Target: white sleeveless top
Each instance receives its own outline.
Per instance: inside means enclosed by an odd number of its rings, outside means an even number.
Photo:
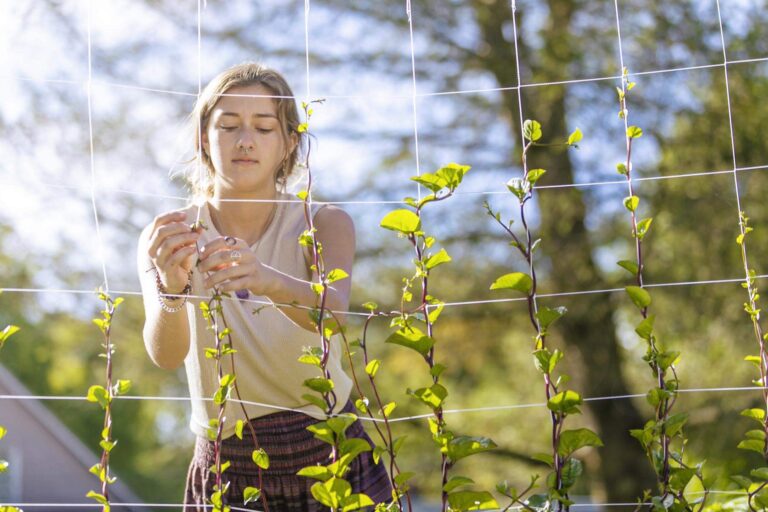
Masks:
[[[304,347],[320,346],[319,335],[298,326],[274,306],[263,306],[269,299],[251,294],[247,301],[241,301],[232,293],[232,299],[222,299],[223,312],[232,334],[237,382],[242,400],[294,409],[321,420],[326,417],[324,411],[302,399],[303,394],[316,394],[302,385],[306,379],[322,376],[318,367],[298,362]],[[205,349],[215,347],[214,333],[208,329],[199,307],[201,299],[191,299],[187,306],[190,329],[190,350],[185,359],[185,364],[192,406],[191,429],[197,436],[206,437],[210,419],[218,417],[218,407],[211,399],[219,386],[214,360],[205,358]],[[274,218],[261,238],[252,248],[263,263],[291,276],[308,281],[312,278],[307,266],[307,249],[298,244],[298,237],[306,228],[303,203],[293,202],[278,203]],[[341,410],[349,398],[352,382],[341,366],[342,353],[340,340],[333,337],[331,343],[331,351],[327,366],[332,378],[337,402],[334,412]],[[236,419],[246,420],[281,411],[279,408],[246,404],[247,418],[243,415],[241,404],[231,401],[226,404],[223,438],[234,435]],[[201,209],[201,217],[208,229],[200,236],[199,247],[219,236],[211,220],[207,202]],[[212,292],[203,288],[203,276],[194,269],[192,277],[192,295],[206,297]],[[222,358],[224,373],[232,373],[230,355]],[[278,194],[278,200],[293,199],[285,194]],[[191,207],[190,216],[196,215],[196,208]],[[238,399],[233,389],[230,399]],[[320,209],[315,206],[313,216]]]

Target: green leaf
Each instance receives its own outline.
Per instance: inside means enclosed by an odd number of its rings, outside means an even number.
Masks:
[[[403,346],[414,350],[426,356],[434,344],[434,340],[415,327],[405,327],[390,335],[384,342]]]
[[[542,137],[542,132],[540,123],[534,120],[525,120],[523,127],[523,131],[524,137],[530,141],[534,142],[538,140]]]
[[[236,421],[235,428],[235,433],[238,438],[238,439],[242,440],[243,439],[243,435],[244,421],[240,419]]]
[[[86,397],[87,401],[99,403],[104,410],[107,406],[111,401],[111,400],[107,391],[103,386],[97,385],[92,385],[89,389]]]
[[[513,178],[507,181],[506,185],[509,191],[515,195],[521,202],[525,197],[530,191],[531,183],[525,179],[517,178]]]
[[[461,511],[490,510],[498,509],[499,505],[490,493],[485,491],[458,491],[448,494],[448,499],[451,510]]]
[[[298,125],[297,130],[298,133],[303,133],[308,131],[308,123],[302,123]]]
[[[765,441],[761,440],[749,439],[740,442],[737,446],[737,448],[741,449],[754,451],[762,455],[764,453],[765,445]]]
[[[306,429],[313,433],[316,438],[329,444],[335,444],[335,438],[333,430],[328,426],[327,422],[319,422],[310,426]]]
[[[635,330],[635,331],[641,338],[646,340],[650,340],[653,332],[653,328],[655,320],[655,315],[650,315],[639,323]]]
[[[410,179],[424,186],[434,193],[439,191],[447,186],[447,184],[445,180],[439,177],[434,174],[428,173],[424,173],[419,176],[413,177]]]
[[[306,379],[303,384],[310,389],[319,393],[325,393],[329,392],[334,388],[334,384],[332,380],[321,377],[316,377],[314,378]]]
[[[435,174],[446,182],[447,186],[452,190],[456,188],[462,181],[464,176],[472,167],[468,165],[464,165],[452,162],[438,169]]]
[[[664,351],[666,352],[659,353],[656,357],[656,361],[661,371],[665,371],[678,361],[680,355],[680,351]]]
[[[461,459],[475,454],[492,450],[498,446],[491,439],[484,437],[456,436],[448,442],[447,449],[447,454],[451,461],[455,462]]]
[[[326,276],[326,280],[329,284],[349,277],[348,273],[342,269],[337,268],[331,270]]]
[[[446,249],[441,249],[439,252],[429,257],[425,262],[425,269],[430,270],[441,264],[453,261],[449,255],[445,250]]]
[[[268,469],[270,464],[268,455],[264,449],[260,448],[253,451],[252,454],[252,459],[256,465],[262,469]]]
[[[7,325],[0,333],[0,348],[8,338],[20,330],[19,326],[11,325]]]
[[[558,452],[562,457],[567,457],[580,448],[588,446],[599,447],[603,446],[602,441],[596,433],[586,428],[562,431],[558,447]]]
[[[637,138],[642,137],[643,133],[642,129],[636,126],[629,126],[627,129],[626,133],[627,137],[632,138]]]
[[[580,412],[579,406],[582,402],[582,398],[577,392],[570,390],[562,391],[548,400],[547,407],[554,412],[565,414],[571,414]]]
[[[678,413],[673,415],[666,419],[664,423],[667,435],[671,437],[681,432],[683,427],[688,419],[688,413]]]
[[[626,270],[631,274],[636,276],[639,270],[638,264],[632,261],[626,260],[622,260],[617,262],[617,264]]]
[[[113,387],[113,391],[114,395],[123,395],[127,393],[131,388],[131,380],[119,379]]]
[[[1,426],[0,427],[0,439],[2,439],[7,434],[7,430],[5,427]]]
[[[504,289],[512,289],[528,295],[531,291],[533,283],[531,277],[524,273],[517,272],[506,274],[498,278],[490,287],[491,290]]]
[[[0,460],[0,474],[6,472],[9,465],[8,461],[1,459]],[[0,506],[0,512],[2,512],[2,508]]]
[[[370,361],[369,362],[365,367],[365,371],[370,377],[374,378],[377,372],[380,367],[380,362],[378,359],[374,359]]]
[[[554,458],[552,454],[546,453],[538,453],[531,456],[531,459],[541,462],[549,466],[549,467],[553,467],[554,463]]]
[[[388,404],[384,405],[381,411],[383,417],[388,418],[390,418],[389,417],[396,407],[396,403],[394,402],[389,402]]]
[[[766,439],[766,435],[764,431],[762,430],[749,430],[745,435],[746,438],[751,439],[764,440]]]
[[[459,487],[462,486],[474,483],[474,481],[470,478],[462,476],[454,476],[443,486],[443,490],[449,493]]]
[[[370,311],[374,311],[378,308],[378,304],[374,302],[369,302],[362,303],[362,307]]]
[[[624,288],[630,297],[633,302],[637,307],[642,309],[647,307],[651,304],[652,300],[650,295],[645,289],[638,286],[628,286]]]
[[[333,417],[326,420],[328,427],[340,436],[346,432],[349,427],[357,420],[357,416],[351,413],[346,412]]]
[[[102,449],[107,453],[111,452],[114,447],[117,443],[117,441],[115,441],[101,440],[99,444]]]
[[[527,172],[526,176],[526,180],[532,184],[535,184],[546,172],[546,170],[539,168],[533,169]]]
[[[368,399],[366,398],[360,398],[355,400],[355,406],[361,413],[366,414],[368,413]]]
[[[301,190],[296,194],[297,198],[305,202],[308,196],[308,191],[306,190]]]
[[[86,497],[90,498],[98,502],[98,503],[107,507],[109,506],[109,502],[107,500],[103,495],[98,493],[94,491],[89,491],[86,495]]]
[[[412,234],[421,229],[421,222],[419,217],[410,210],[403,209],[399,209],[388,213],[382,220],[380,224],[381,227],[406,234]]]
[[[640,200],[638,196],[631,195],[624,199],[624,204],[625,208],[631,212],[635,212],[639,204]]]
[[[731,475],[730,478],[733,481],[738,484],[741,488],[745,490],[749,489],[752,484],[751,480],[745,477],[738,475]]]
[[[351,458],[355,458],[362,453],[371,451],[372,449],[371,445],[366,440],[359,438],[347,438],[339,444],[339,451],[341,455],[347,455]]]
[[[628,171],[627,166],[623,163],[618,163],[616,166],[617,172],[622,175],[627,175]]]
[[[436,409],[440,407],[447,396],[448,392],[446,388],[440,384],[436,383],[429,387],[421,388],[414,391],[409,390],[409,394],[413,395],[431,408]]]
[[[333,508],[337,508],[339,504],[339,499],[331,494],[330,490],[323,484],[326,482],[318,482],[313,484],[310,490],[312,495],[317,501],[326,506]],[[330,481],[331,479],[327,480]]]
[[[768,481],[768,467],[760,467],[750,471],[750,475],[754,478],[764,481]]]
[[[371,506],[375,505],[371,498],[365,494],[361,493],[357,493],[349,496],[345,498],[341,501],[342,512],[346,512],[351,511],[358,510],[362,508]]]
[[[750,409],[741,410],[740,415],[746,417],[751,418],[762,424],[765,418],[765,410],[757,408]]]
[[[653,218],[647,218],[642,220],[637,223],[636,235],[638,239],[642,240],[647,233],[652,223]]]
[[[298,471],[297,476],[302,476],[319,480],[324,482],[332,477],[333,475],[327,467],[318,465],[316,466],[311,466],[305,467]]]
[[[251,503],[255,503],[259,498],[261,494],[261,490],[255,487],[249,486],[243,490],[244,505]]]
[[[567,309],[563,306],[551,309],[543,305],[536,314],[536,317],[539,321],[540,326],[544,329],[548,328],[552,323],[567,313]]]
[[[308,402],[314,405],[322,410],[326,409],[328,405],[322,398],[314,395],[308,394],[302,394],[302,398]]]
[[[583,136],[583,135],[579,128],[576,128],[570,135],[568,139],[568,145],[573,145],[577,143],[582,140]]]

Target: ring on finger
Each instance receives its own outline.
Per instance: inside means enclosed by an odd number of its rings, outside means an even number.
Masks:
[[[242,255],[240,251],[236,250],[232,250],[231,252],[230,250],[230,259],[235,262],[239,261],[242,257]]]
[[[235,238],[231,236],[227,236],[224,240],[226,245],[231,246],[237,245],[236,244],[237,242]]]

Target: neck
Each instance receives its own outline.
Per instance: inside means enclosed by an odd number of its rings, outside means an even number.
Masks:
[[[229,194],[214,193],[213,198],[209,201],[211,218],[215,228],[223,236],[232,236],[244,240],[248,245],[252,245],[259,240],[268,227],[279,203],[271,202],[259,202],[277,199],[277,192],[273,190],[264,194],[242,196],[237,196]],[[254,202],[239,201],[248,199],[260,201]],[[239,200],[232,202],[227,200]]]

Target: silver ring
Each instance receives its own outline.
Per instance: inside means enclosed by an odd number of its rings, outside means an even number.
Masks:
[[[232,250],[230,253],[230,259],[235,262],[239,261],[242,257],[241,251],[237,250]]]
[[[234,237],[228,236],[224,239],[226,245],[231,246],[233,246],[237,244],[237,240]]]

